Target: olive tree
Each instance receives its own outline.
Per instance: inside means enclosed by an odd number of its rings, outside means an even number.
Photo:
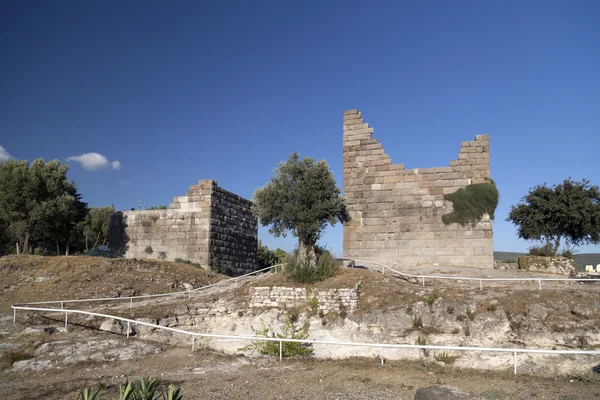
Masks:
[[[569,179],[549,188],[546,184],[534,187],[517,205],[512,207],[507,220],[516,225],[518,230],[518,236],[526,240],[544,241],[551,254],[556,255],[563,238],[568,245],[575,246],[600,243],[600,190],[597,186],[593,186],[585,179],[580,182]]]
[[[253,197],[253,211],[263,226],[270,226],[269,232],[276,237],[283,236],[289,233],[298,238],[299,254],[301,258],[309,253],[314,255],[314,248],[322,233],[328,224],[334,225],[338,222],[347,222],[350,218],[344,200],[327,163],[323,160],[317,161],[307,157],[302,158],[295,152],[284,162],[280,162],[271,179],[266,185],[256,190]]]

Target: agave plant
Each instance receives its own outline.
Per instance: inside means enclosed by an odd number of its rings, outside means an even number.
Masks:
[[[83,387],[78,396],[78,400],[98,400],[100,399],[99,394],[101,390],[101,388],[100,388],[95,392],[90,388],[89,387],[84,389]]]

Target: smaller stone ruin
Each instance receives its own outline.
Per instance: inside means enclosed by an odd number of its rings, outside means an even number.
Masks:
[[[197,185],[192,185],[185,196],[176,197],[166,210],[146,210],[117,212],[113,216],[109,233],[110,252],[129,258],[150,258],[171,260],[180,259],[198,263],[204,268],[217,266],[228,269],[233,276],[256,270],[256,255],[258,243],[258,228],[257,219],[250,210],[252,202],[217,186],[214,180],[200,180]]]

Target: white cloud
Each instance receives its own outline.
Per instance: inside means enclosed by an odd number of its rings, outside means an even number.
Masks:
[[[119,179],[119,183],[124,185],[128,185],[132,183],[131,182],[127,180],[122,180],[124,179],[120,180]]]
[[[0,162],[2,162],[13,158],[0,144]]]
[[[110,162],[104,155],[97,153],[94,152],[90,153],[85,153],[81,155],[68,157],[66,160],[80,163],[83,168],[91,171],[95,171],[105,169],[109,167],[116,170],[120,169],[121,164],[117,160]]]

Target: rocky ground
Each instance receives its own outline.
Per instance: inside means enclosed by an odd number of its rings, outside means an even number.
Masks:
[[[410,354],[386,354],[386,363],[382,367],[376,354],[360,353],[365,357],[334,360],[316,347],[314,357],[279,360],[235,351],[243,344],[220,341],[198,342],[197,350],[192,354],[188,338],[137,327],[130,328],[131,339],[126,338],[126,326],[90,317],[70,317],[69,331],[64,330],[63,316],[20,311],[14,325],[8,312],[0,316],[0,399],[74,399],[81,386],[106,385],[107,398],[112,398],[125,379],[152,376],[181,385],[186,399],[289,399],[589,399],[600,398],[600,374],[592,373],[590,366],[600,359],[566,358],[546,361],[520,358],[520,375],[513,376],[510,360],[487,371],[468,369],[495,361],[482,355],[459,357],[449,363],[436,360],[435,354],[412,350]],[[131,310],[127,304],[102,306],[102,311],[198,332],[247,333],[262,320],[281,326],[292,312],[301,324],[308,323],[313,338],[412,344],[426,337],[427,344],[489,345],[505,344],[513,347],[600,348],[600,290],[595,284],[548,284],[540,291],[535,284],[492,284],[481,290],[470,282],[435,283],[427,282],[426,286],[399,278],[359,269],[345,269],[331,281],[320,284],[321,288],[354,286],[358,279],[362,281],[360,309],[347,315],[315,315],[309,309],[257,309],[247,306],[249,286],[284,285],[286,279],[272,275],[213,290],[188,300],[164,299],[135,303]],[[71,257],[63,266],[59,260],[48,258],[56,267],[37,268],[38,259],[25,259],[22,271],[15,260],[0,260],[4,291],[0,303],[6,304],[31,294],[26,300],[44,300],[55,294],[58,287],[68,294],[69,277],[74,275],[73,291],[80,297],[89,290],[100,296],[133,287],[135,291],[161,292],[185,283],[205,284],[221,278],[185,265],[181,273],[170,263],[150,265],[138,262],[83,258],[74,262]],[[100,292],[93,283],[101,271],[89,271],[91,264],[100,262],[113,276]],[[228,356],[213,350],[222,346],[238,354]],[[438,273],[459,273],[455,271],[430,267]],[[94,280],[81,279],[78,268]],[[53,278],[55,285],[39,285]],[[485,276],[486,271],[467,271]],[[420,317],[420,326],[415,326],[416,316]],[[142,268],[143,278],[137,279]]]

